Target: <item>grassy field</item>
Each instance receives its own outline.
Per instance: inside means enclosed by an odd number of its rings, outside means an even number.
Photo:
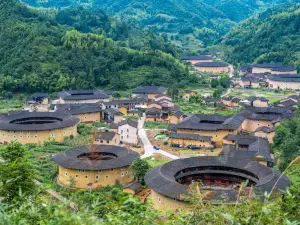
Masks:
[[[239,109],[223,110],[218,109],[212,106],[201,105],[198,103],[194,103],[179,101],[181,102],[176,102],[176,106],[177,105],[180,107],[181,111],[185,113],[198,114],[217,114],[229,116],[236,114],[238,111],[239,113]]]
[[[168,128],[168,124],[167,123],[157,122],[145,121],[144,126],[145,129],[166,129]]]
[[[24,95],[16,95],[12,97],[14,98],[9,99],[3,98],[0,97],[0,113],[4,113],[9,111],[13,111],[20,110],[23,108],[25,102],[26,96]]]
[[[155,159],[151,157],[146,158],[144,160],[148,162],[151,167],[153,168],[166,163],[170,161],[168,160],[161,160]]]
[[[264,97],[270,100],[271,103],[275,102],[284,98],[288,96],[296,94],[294,93],[296,92],[285,91],[281,91],[278,93],[274,92],[276,91],[265,89],[232,89],[229,95],[230,96],[234,96],[242,98],[247,98],[252,96],[259,97]]]

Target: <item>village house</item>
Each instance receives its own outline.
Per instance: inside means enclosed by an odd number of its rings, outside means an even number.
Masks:
[[[49,110],[50,105],[49,102],[49,98],[48,93],[34,93],[34,94],[30,96],[26,103],[25,102],[24,110],[32,112],[48,112]]]
[[[262,64],[253,64],[252,67],[252,73],[262,73],[279,74],[296,74],[297,72],[298,71],[293,68],[285,66],[284,65],[279,63],[280,64],[274,63],[264,63]]]
[[[221,97],[221,102],[226,106],[232,108],[238,107],[240,106],[239,104],[241,100],[240,98],[234,97],[223,97],[222,99]]]
[[[270,150],[270,145],[268,140],[269,139],[260,137],[245,135],[232,135],[230,134],[224,137],[224,145],[221,153],[220,154],[222,155],[234,157],[238,160],[238,159],[243,158],[243,159],[247,158],[252,161],[256,161],[266,166],[271,167],[273,166],[274,161],[274,157]]]
[[[70,114],[79,118],[81,123],[88,123],[99,122],[103,119],[102,116],[103,111],[100,106],[99,104],[95,103],[93,104],[62,104],[52,105],[51,107],[52,111],[59,112],[64,112]]]
[[[108,131],[105,129],[99,129],[101,130],[97,130],[95,134],[95,138],[93,144],[97,144],[114,145],[119,145],[120,143],[120,135],[116,132],[112,131]]]
[[[280,107],[282,107],[288,109],[292,111],[295,111],[297,108],[298,102],[300,98],[300,96],[296,95],[291,95],[293,96],[288,96],[287,98],[283,99],[279,102],[280,103],[275,106]]]
[[[248,65],[244,64],[246,65],[242,65],[239,70],[239,74],[242,75],[244,75],[252,72],[252,65]]]
[[[12,141],[17,141],[23,144],[27,144],[32,143],[39,144],[39,143],[43,144],[45,141],[54,140],[57,142],[63,142],[65,137],[72,137],[77,136],[77,124],[81,121],[76,117],[72,116],[72,115],[60,112],[18,112],[0,118],[0,143],[4,144],[8,143]]]
[[[269,100],[263,97],[258,97],[260,98],[253,98],[251,102],[251,105],[255,107],[262,107],[266,108],[269,107]]]
[[[300,74],[281,74],[279,75],[273,75],[268,78],[269,86],[270,89],[274,89],[293,90],[300,90]]]
[[[110,109],[114,109],[120,111],[123,115],[124,116],[131,116],[128,114],[130,114],[129,112],[133,113],[139,109],[143,108],[147,108],[147,103],[148,103],[147,99],[143,98],[135,98],[133,99],[128,99],[112,100],[108,102],[101,102],[99,103],[101,107],[103,110]]]
[[[197,94],[197,92],[196,91],[188,90],[184,90],[183,97],[184,100],[187,101],[189,100],[191,96],[196,96]]]
[[[132,95],[133,97],[146,96],[149,101],[153,101],[157,95],[166,94],[168,89],[168,88],[160,86],[140,86],[138,87],[132,91]]]
[[[209,55],[199,55],[197,56],[182,56],[181,59],[183,61],[191,63],[193,65],[197,64],[195,63],[204,62],[213,62],[213,60],[211,56]]]
[[[57,179],[57,183],[61,186],[68,187],[73,183],[75,189],[91,190],[105,187],[108,185],[112,186],[118,184],[128,184],[134,180],[134,175],[130,167],[130,166],[135,159],[139,157],[139,153],[123,147],[111,145],[93,145],[91,146],[86,146],[76,147],[54,156],[51,160],[59,166]]]
[[[113,108],[108,108],[103,111],[103,121],[109,123],[116,123],[120,122],[123,118],[124,115],[117,109]]]
[[[161,95],[156,95],[154,99],[157,103],[158,101],[162,100],[166,100],[172,102],[172,98],[169,96],[165,94],[159,94]]]
[[[138,121],[133,120],[129,119],[127,119],[120,121],[118,124],[118,133],[120,136],[120,142],[126,144],[137,144],[138,142],[138,129],[139,131],[138,125]]]
[[[269,142],[272,143],[273,143],[273,139],[275,135],[275,128],[273,127],[259,127],[255,130],[254,134],[255,136],[268,139]]]
[[[149,170],[146,174],[144,179],[151,192],[149,196],[153,203],[154,208],[158,210],[170,210],[174,212],[181,209],[185,210],[189,210],[190,203],[186,197],[190,192],[190,185],[196,182],[202,183],[199,186],[201,193],[207,193],[203,199],[209,201],[213,204],[220,204],[220,200],[224,204],[236,204],[239,198],[248,199],[255,197],[262,199],[266,198],[265,192],[280,190],[278,193],[283,193],[290,184],[288,177],[264,165],[249,159],[240,157],[238,161],[236,157],[228,155],[219,157],[207,156],[203,156],[184,158],[174,160]],[[255,150],[253,156],[257,155]],[[247,152],[245,151],[235,151],[238,152]]]
[[[292,111],[279,107],[262,107],[244,106],[247,108],[239,114],[244,115],[245,119],[242,124],[242,129],[244,132],[253,133],[260,127],[269,127],[271,128],[276,126],[279,125],[282,120],[293,118],[294,114]]]
[[[237,134],[241,131],[243,122],[245,118],[242,115],[238,114],[234,116],[223,116],[216,114],[212,115],[204,114],[195,114],[190,116],[189,116],[184,119],[173,127],[172,130],[179,134],[196,134],[200,136],[206,136],[211,137],[213,142],[215,142],[217,147],[222,146],[224,137],[229,134]]]
[[[201,149],[211,149],[215,148],[215,144],[212,141],[212,137],[210,136],[201,136],[197,134],[181,133],[172,132],[169,136],[168,143],[171,147],[182,147],[186,148],[189,146],[193,146],[197,147]]]
[[[196,70],[200,72],[215,73],[229,73],[230,71],[229,64],[228,64],[224,62],[199,62],[201,63],[196,63],[195,66]]]
[[[109,96],[102,91],[98,90],[71,90],[69,91],[64,91],[58,92],[59,98],[59,99],[55,101],[55,104],[70,104],[89,103],[96,103],[100,101],[109,101]]]
[[[213,106],[218,103],[220,103],[220,99],[218,98],[210,97],[206,97],[202,99],[202,103],[208,105],[213,105]]]

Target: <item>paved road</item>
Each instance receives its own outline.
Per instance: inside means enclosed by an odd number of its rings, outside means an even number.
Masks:
[[[155,153],[158,153],[167,157],[171,159],[179,159],[179,157],[171,154],[162,150],[154,150],[153,146],[150,142],[147,136],[144,128],[143,127],[145,119],[144,115],[139,121],[139,130],[138,134],[143,144],[144,148],[144,155],[141,156],[141,158],[145,158],[150,157]]]
[[[225,96],[229,95],[232,89],[230,88],[229,88],[225,91],[227,92],[222,95],[221,96],[221,97],[225,97]]]

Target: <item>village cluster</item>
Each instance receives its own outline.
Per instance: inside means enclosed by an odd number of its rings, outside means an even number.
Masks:
[[[62,91],[58,93],[59,98],[51,101],[47,93],[35,93],[27,100],[23,111],[0,114],[0,143],[5,144],[15,140],[25,144],[31,143],[42,144],[47,141],[63,142],[65,137],[73,138],[77,136],[77,127],[79,123],[91,124],[99,122],[108,124],[108,128],[99,128],[93,132],[91,145],[73,148],[52,157],[53,162],[59,166],[57,184],[68,187],[73,179],[76,189],[94,189],[116,184],[124,184],[124,191],[135,194],[143,188],[135,179],[130,165],[137,158],[153,157],[158,154],[171,161],[149,171],[145,177],[145,182],[150,190],[148,199],[152,199],[157,209],[176,209],[186,206],[188,201],[184,196],[188,194],[189,185],[196,181],[201,183],[201,190],[213,190],[213,195],[208,198],[213,202],[218,202],[227,194],[226,203],[235,203],[242,183],[249,180],[241,193],[250,199],[253,192],[264,198],[265,191],[269,191],[275,186],[276,190],[284,193],[290,183],[287,177],[272,169],[275,160],[269,144],[273,142],[276,126],[294,116],[299,96],[293,95],[280,100],[276,105],[272,105],[267,98],[261,97],[242,98],[238,97],[202,97],[203,104],[212,104],[225,109],[240,108],[234,116],[224,116],[216,114],[191,114],[182,112],[167,93],[168,88],[160,86],[141,86],[132,91],[131,98],[123,99],[112,99],[114,91],[88,90],[80,90]],[[231,76],[231,85],[243,88],[252,88],[267,87],[271,89],[285,89],[296,90],[300,89],[300,77],[295,69],[278,64],[258,64],[242,67],[239,76]],[[212,57],[207,55],[182,57],[182,60],[190,62],[199,73],[214,73],[218,78],[218,73],[232,73],[230,65],[223,62],[214,62]],[[168,138],[153,146],[153,141],[148,139],[144,126],[145,121],[168,124],[168,129],[160,131]],[[192,90],[185,90],[182,99],[187,102],[192,96],[202,94]],[[184,154],[184,151],[194,151],[194,158]],[[142,146],[143,152],[135,151],[134,146]],[[198,150],[204,154],[197,154]]]

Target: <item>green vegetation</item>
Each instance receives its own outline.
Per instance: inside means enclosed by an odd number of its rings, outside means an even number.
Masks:
[[[188,114],[188,113],[195,114],[218,114],[226,116],[229,116],[237,114],[240,110],[239,108],[235,108],[228,110],[223,110],[218,108],[214,106],[207,105],[196,103],[180,101],[175,103],[180,107],[181,111]]]
[[[225,57],[227,60],[236,64],[258,62],[258,63],[267,62],[277,62],[282,63],[296,67],[299,71],[300,67],[300,31],[299,26],[300,16],[299,12],[300,8],[300,4],[291,5],[287,4],[282,6],[269,9],[265,12],[251,18],[242,23],[234,29],[227,35],[225,37],[223,41],[225,48]]]
[[[10,111],[14,111],[21,110],[23,107],[26,99],[25,95],[21,94],[19,95],[12,95],[12,97],[8,97],[4,95],[2,96],[4,97],[0,97],[0,113],[4,113]]]
[[[155,37],[148,36],[147,40],[140,37],[142,47],[130,48],[130,44],[125,44],[131,40],[127,38],[125,42],[118,40],[126,38],[126,34],[110,21],[102,13],[97,17],[87,18],[85,10],[75,12],[84,14],[73,17],[74,12],[69,12],[65,17],[74,19],[66,25],[58,24],[58,18],[61,23],[66,20],[63,16],[64,12],[60,12],[59,17],[55,18],[43,14],[43,11],[32,9],[12,0],[6,0],[0,2],[0,17],[1,21],[0,28],[0,91],[15,92],[36,92],[40,91],[53,92],[65,89],[76,88],[83,89],[104,86],[122,90],[133,88],[139,85],[159,85],[163,83],[182,86],[195,81],[195,77],[189,74],[185,66],[175,59],[172,55],[162,51],[163,47],[157,48],[143,42],[151,42],[152,38],[156,46],[163,46],[163,43],[155,41]],[[85,25],[87,30],[96,33],[83,33],[77,30],[83,30]],[[86,23],[79,23],[81,16],[88,19]],[[116,35],[115,40],[109,38]]]
[[[166,129],[168,128],[168,124],[167,123],[159,122],[145,121],[144,126],[145,129]]]
[[[153,168],[166,163],[170,161],[171,160],[162,160],[156,159],[152,157],[149,157],[142,160],[146,161],[147,161],[147,163],[151,166],[149,167]]]
[[[64,2],[53,0],[42,1],[34,0],[22,0],[33,6],[54,7],[59,8],[65,6],[77,6],[82,5],[87,6],[92,6],[96,8],[100,8],[120,18],[126,22],[135,26],[148,29],[160,35],[163,40],[170,41],[191,51],[199,49],[207,45],[212,43],[230,30],[236,23],[245,19],[259,10],[262,10],[281,1],[283,0],[268,0],[258,1],[246,0],[242,1],[236,0],[177,0],[169,1],[161,0],[155,1],[153,0],[145,2],[140,0],[117,0],[113,1],[101,0],[93,0],[89,1],[83,0],[71,0]]]
[[[296,157],[300,155],[300,119],[299,114],[297,117],[283,123],[280,126],[276,127],[273,148],[277,160],[277,164],[278,166],[281,170],[286,168],[291,161]]]
[[[148,162],[142,159],[138,158],[134,160],[131,166],[131,168],[137,181],[143,185],[145,185],[144,177],[145,175],[151,167],[148,163]]]

